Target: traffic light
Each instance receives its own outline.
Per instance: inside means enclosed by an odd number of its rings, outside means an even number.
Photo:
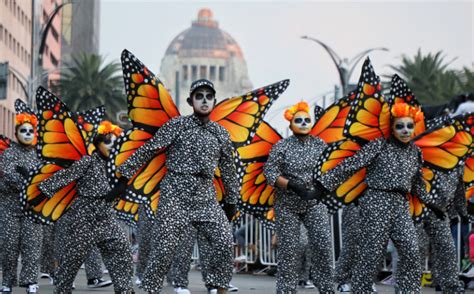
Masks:
[[[9,66],[8,62],[4,62],[6,63],[0,63],[0,100],[5,100],[7,97],[8,82]]]

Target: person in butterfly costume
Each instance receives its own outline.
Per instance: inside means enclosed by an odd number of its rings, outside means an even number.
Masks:
[[[15,123],[15,135],[19,144],[13,143],[5,150],[0,158],[0,170],[1,180],[7,188],[4,192],[0,201],[3,212],[2,218],[3,252],[2,268],[3,276],[1,293],[11,293],[13,287],[16,283],[18,257],[19,258],[21,254],[22,266],[19,279],[19,286],[28,288],[26,293],[37,293],[38,289],[37,278],[39,271],[42,241],[42,226],[24,215],[21,209],[19,198],[19,194],[24,181],[27,177],[28,171],[40,163],[36,153],[35,147],[37,140],[37,133],[36,129],[38,122],[36,115],[17,99],[15,106],[17,113]]]
[[[133,273],[131,252],[127,239],[122,229],[116,221],[113,209],[110,202],[123,192],[126,187],[126,183],[120,182],[113,190],[109,185],[106,175],[106,161],[115,140],[121,133],[121,129],[107,121],[103,121],[98,129],[98,133],[94,139],[94,146],[99,150],[91,156],[85,155],[79,160],[74,162],[71,166],[55,173],[37,186],[45,194],[51,197],[60,189],[77,179],[78,196],[68,211],[68,230],[61,254],[57,273],[54,293],[71,293],[74,279],[80,267],[94,246],[98,246],[113,282],[115,293],[129,294],[134,293],[131,281]]]
[[[194,111],[193,115],[176,117],[167,122],[142,146],[119,167],[118,171],[123,177],[132,178],[141,166],[153,157],[157,150],[166,148],[166,166],[168,170],[160,185],[161,191],[155,223],[153,229],[155,237],[150,254],[150,259],[143,276],[142,288],[150,293],[159,293],[177,247],[184,240],[188,225],[194,225],[200,234],[204,235],[213,246],[208,279],[205,284],[209,288],[218,288],[218,293],[225,293],[232,276],[233,263],[231,226],[227,220],[235,214],[237,200],[239,196],[239,184],[234,163],[234,151],[228,131],[218,124],[209,120],[209,116],[216,102],[214,86],[210,81],[202,79],[192,83],[188,100]],[[221,172],[226,194],[225,214],[216,199],[216,191],[213,185],[214,172],[218,166]]]
[[[433,264],[432,269],[434,280],[441,288],[444,293],[464,293],[459,281],[456,248],[451,233],[450,224],[450,220],[454,215],[458,215],[462,218],[468,218],[467,205],[465,195],[464,175],[465,165],[461,164],[454,169],[445,171],[439,170],[434,171],[434,178],[432,185],[431,193],[433,194],[433,201],[437,206],[449,211],[450,217],[443,220],[438,218],[433,215],[429,215],[417,228],[425,230],[432,245],[431,259]],[[469,115],[462,118],[459,116],[453,119],[469,119]],[[424,259],[420,262],[424,263]]]
[[[312,121],[309,114],[309,105],[305,102],[301,102],[286,110],[285,117],[290,123],[290,128],[293,132],[293,136],[281,140],[272,147],[267,161],[264,167],[264,173],[268,184],[277,188],[275,199],[275,211],[276,231],[279,249],[277,253],[278,267],[276,294],[291,293],[296,293],[298,279],[297,262],[297,252],[300,235],[300,223],[304,224],[308,231],[309,245],[311,247],[314,283],[321,293],[334,293],[332,258],[332,250],[330,236],[329,216],[326,206],[313,198],[311,190],[313,175],[318,160],[327,144],[320,138],[310,135]]]
[[[361,168],[367,167],[366,181],[367,189],[364,195],[359,201],[360,209],[361,239],[356,270],[353,271],[352,290],[356,293],[371,293],[374,276],[377,272],[377,266],[382,259],[388,239],[391,238],[399,250],[400,259],[397,274],[398,290],[402,293],[420,293],[421,267],[419,261],[419,255],[416,231],[409,212],[408,202],[405,198],[407,194],[417,195],[421,200],[441,217],[444,213],[430,202],[422,176],[422,157],[421,150],[411,142],[415,127],[415,123],[423,119],[422,113],[419,109],[402,102],[394,105],[390,110],[392,121],[392,135],[387,139],[382,137],[369,142],[365,145],[353,156],[346,159],[334,168],[323,174],[315,181],[316,191],[326,190],[333,191],[343,182]]]

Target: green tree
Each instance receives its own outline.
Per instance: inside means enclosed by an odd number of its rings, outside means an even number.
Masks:
[[[401,66],[389,66],[395,71],[404,79],[421,103],[425,103],[430,105],[443,103],[461,92],[459,85],[459,78],[456,72],[446,69],[453,60],[446,62],[442,50],[434,54],[430,53],[424,56],[419,49],[416,55],[412,58],[407,57],[406,55],[402,56]]]
[[[106,109],[106,118],[112,121],[116,122],[116,113],[121,110],[126,110],[127,106],[124,91],[121,67],[120,63],[114,62],[105,64],[103,59],[100,55],[90,54],[83,54],[73,58],[72,62],[66,65],[66,70],[62,72],[60,79],[54,88],[61,96],[64,102],[74,111],[86,110],[101,105],[105,105]]]
[[[458,82],[462,93],[474,93],[474,71],[466,67],[464,67],[458,74]]]

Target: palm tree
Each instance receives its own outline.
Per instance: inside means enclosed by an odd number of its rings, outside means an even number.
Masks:
[[[421,103],[432,104],[440,104],[446,102],[452,97],[458,94],[460,90],[457,75],[453,70],[447,70],[447,67],[454,59],[448,62],[445,62],[442,50],[434,54],[422,55],[420,48],[417,53],[412,59],[404,55],[400,66],[389,66],[394,70],[403,78],[404,78]]]
[[[83,54],[73,58],[72,62],[66,65],[66,70],[61,73],[61,78],[53,88],[61,95],[64,102],[74,111],[86,110],[101,105],[105,105],[106,109],[106,118],[112,121],[116,122],[116,116],[117,112],[127,109],[126,100],[123,87],[123,82],[121,74],[121,65],[117,62],[112,62],[105,65],[103,59],[100,55],[90,54]]]
[[[474,93],[474,71],[468,68],[469,67],[464,67],[463,70],[458,73],[458,81],[462,92],[465,93]]]

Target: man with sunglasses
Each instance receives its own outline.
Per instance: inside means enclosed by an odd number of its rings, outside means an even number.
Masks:
[[[152,229],[153,237],[149,260],[143,275],[142,288],[149,293],[160,293],[164,278],[171,265],[172,259],[184,239],[188,237],[189,227],[194,226],[209,242],[211,246],[209,257],[209,271],[205,283],[210,292],[226,293],[232,275],[233,265],[232,238],[231,227],[228,221],[236,213],[236,202],[239,196],[239,183],[234,163],[234,150],[227,130],[209,118],[216,103],[214,84],[210,80],[203,79],[192,82],[190,90],[190,95],[186,102],[194,109],[192,115],[173,118],[162,126],[149,141],[141,147],[117,169],[124,177],[130,178],[148,161],[152,158],[157,150],[166,148],[166,162],[167,172],[160,184],[161,192],[156,215],[156,221]],[[216,198],[216,192],[213,182],[216,167],[220,170],[226,193],[224,211],[220,206]]]

